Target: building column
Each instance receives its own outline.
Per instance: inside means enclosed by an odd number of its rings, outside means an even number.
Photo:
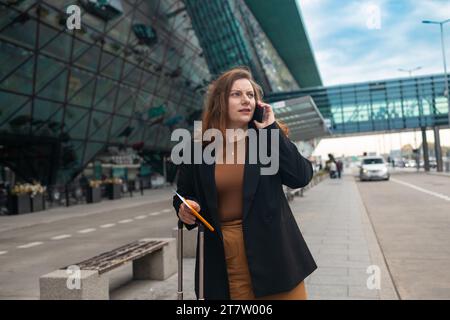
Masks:
[[[435,152],[437,164],[437,171],[442,173],[443,169],[442,154],[440,142],[439,127],[435,126],[434,127],[434,134],[435,148]]]
[[[421,127],[422,137],[422,145],[423,153],[424,165],[424,169],[427,173],[428,172],[430,171],[429,158],[428,146],[426,132],[426,127]]]

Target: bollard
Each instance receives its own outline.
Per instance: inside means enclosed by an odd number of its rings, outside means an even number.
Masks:
[[[66,184],[65,187],[65,193],[66,203],[66,207],[69,207],[70,205],[70,200],[69,191],[68,184]]]

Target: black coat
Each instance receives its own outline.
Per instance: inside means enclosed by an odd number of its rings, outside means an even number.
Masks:
[[[301,234],[283,191],[283,184],[292,188],[304,187],[310,182],[313,172],[311,163],[300,154],[295,146],[280,130],[279,153],[279,172],[273,175],[260,175],[261,163],[250,164],[247,155],[244,170],[243,205],[243,232],[247,258],[255,296],[259,297],[291,290],[315,270],[317,266]],[[205,228],[204,283],[204,291],[205,299],[230,299],[227,272],[220,221],[217,209],[217,192],[215,182],[215,164],[181,164],[179,170],[177,192],[186,198],[196,201],[201,207],[200,213],[215,229],[214,233]],[[198,255],[199,251],[197,246],[197,253],[195,277],[195,290],[198,298]],[[174,195],[173,204],[177,214],[181,201]],[[280,128],[274,123],[261,130],[270,130]],[[187,225],[188,230],[197,226]]]

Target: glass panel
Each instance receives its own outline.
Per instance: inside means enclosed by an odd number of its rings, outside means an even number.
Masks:
[[[105,147],[105,144],[101,143],[88,142],[86,145],[86,149],[84,158],[83,163],[87,163],[98,153]]]
[[[67,70],[65,70],[45,88],[41,91],[37,93],[38,96],[47,98],[60,101],[64,101],[66,87],[67,77]]]
[[[34,48],[35,44],[36,26],[36,21],[32,20],[31,16],[26,13],[22,13],[15,17],[15,22],[11,24],[5,29],[1,32],[0,37],[8,39],[15,43],[19,43],[30,48]]]
[[[0,80],[2,79],[16,68],[27,59],[31,57],[33,54],[32,52],[0,41]]]
[[[97,84],[96,100],[95,105],[95,109],[110,112],[114,111],[114,102],[118,93],[114,82],[107,80],[103,78],[99,78]]]
[[[35,99],[34,103],[33,116],[32,128],[33,134],[43,136],[58,136],[61,130],[61,125],[63,110],[62,105],[39,99]]]
[[[0,128],[5,129],[8,123],[6,122],[20,106],[21,106],[30,98],[23,96],[17,95],[0,91]]]
[[[67,110],[65,116],[65,127],[71,137],[71,138],[75,138],[84,139],[86,135],[89,111],[86,109],[79,108],[72,106],[66,106]]]
[[[89,69],[94,72],[96,72],[100,53],[100,49],[96,46],[91,47],[86,53],[82,54],[75,62],[76,65],[82,67]]]
[[[45,46],[40,50],[43,52],[65,61],[68,61],[70,57],[71,43],[71,39],[69,35],[63,32],[58,36],[50,42],[48,44],[44,44]]]
[[[9,119],[0,127],[0,129],[9,129],[8,131],[14,134],[25,135],[29,134],[30,127],[32,119],[31,114],[31,102],[28,102],[22,107],[18,110],[17,109],[11,114]]]
[[[118,137],[122,132],[125,127],[128,123],[129,119],[124,117],[118,116],[114,116],[112,125],[111,132],[110,142],[119,142],[123,140],[123,137]]]
[[[72,103],[85,106],[91,106],[93,96],[94,84],[95,83],[93,74],[82,71],[76,68],[72,68],[72,72],[69,81],[69,95],[68,93],[69,101]]]
[[[76,39],[74,40],[73,59],[76,60],[83,55],[86,51],[90,47],[92,46],[82,41]]]
[[[107,140],[107,137],[110,125],[111,120],[111,116],[107,114],[100,112],[93,111],[91,117],[91,122],[89,131],[89,135],[88,139],[94,140],[105,141]]]
[[[37,68],[36,85],[36,92],[38,92],[54,78],[57,74],[62,72],[65,68],[64,65],[52,59],[47,58],[43,55],[39,55],[38,60]]]
[[[126,83],[131,86],[138,86],[141,75],[141,71],[137,68],[125,75],[123,82]]]
[[[116,59],[115,61],[110,64],[104,69],[103,68],[102,74],[112,78],[116,80],[118,80],[120,77],[121,68],[123,63],[122,62],[120,59]]]
[[[34,59],[32,58],[25,63],[17,70],[11,75],[0,83],[0,88],[18,92],[26,94],[32,94]]]

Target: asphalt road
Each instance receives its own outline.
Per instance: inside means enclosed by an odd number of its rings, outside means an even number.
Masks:
[[[170,201],[165,200],[125,209],[116,209],[112,208],[106,212],[79,217],[75,216],[48,223],[42,223],[1,232],[0,237],[0,299],[39,299],[39,277],[61,267],[78,262],[139,239],[151,237],[171,237],[171,229],[176,226],[176,217]],[[85,206],[80,206],[80,210]]]
[[[401,299],[450,299],[450,177],[431,175],[420,173],[407,173],[392,173],[390,181],[368,182],[361,182],[356,178],[358,188],[371,220],[393,280]]]

